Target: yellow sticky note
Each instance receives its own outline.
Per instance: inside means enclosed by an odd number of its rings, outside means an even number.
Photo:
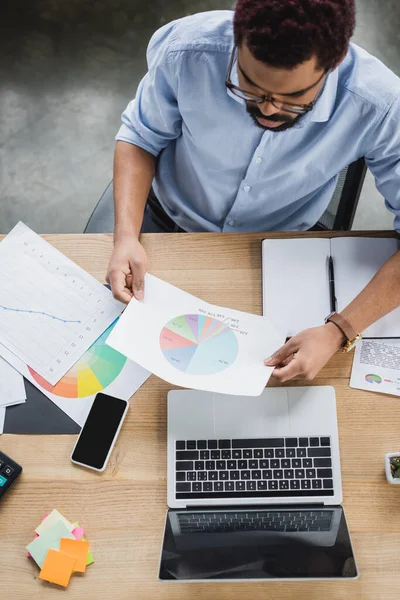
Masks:
[[[72,557],[75,561],[74,571],[80,572],[84,573],[86,569],[86,563],[87,561],[90,543],[88,541],[78,540],[74,539],[62,538],[60,544],[60,551],[67,554]]]
[[[63,521],[66,526],[71,533],[74,527],[57,509],[54,509],[47,517],[43,519],[41,523],[35,530],[38,535],[42,535],[46,530],[51,528],[55,523],[59,521]]]
[[[64,587],[67,587],[73,570],[75,566],[75,559],[71,556],[62,552],[51,549],[48,552],[41,571],[40,570],[39,578]]]

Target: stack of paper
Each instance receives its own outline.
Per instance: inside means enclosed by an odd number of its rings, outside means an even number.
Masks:
[[[41,569],[39,578],[67,588],[72,572],[84,573],[88,565],[92,564],[94,560],[89,548],[90,544],[85,540],[84,531],[77,522],[71,523],[55,509],[51,513],[45,516],[41,523],[36,529],[35,539],[27,546],[28,556],[32,557]]]
[[[26,401],[26,395],[24,383],[22,375],[4,360],[0,356],[0,434],[3,433],[5,414],[7,407],[23,403]]]

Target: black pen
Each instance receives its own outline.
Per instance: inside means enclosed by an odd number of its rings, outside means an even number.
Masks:
[[[332,256],[329,256],[329,279],[330,301],[330,305],[331,313],[336,312],[337,308],[335,289],[334,268],[333,260]]]

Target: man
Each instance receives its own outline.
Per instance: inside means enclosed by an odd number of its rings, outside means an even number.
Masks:
[[[115,212],[115,246],[107,274],[116,298],[128,302],[132,295],[143,299],[146,254],[138,239],[140,231],[234,231],[307,230],[315,224],[329,204],[340,170],[364,155],[389,208],[395,215],[395,228],[400,231],[400,80],[379,61],[349,41],[354,29],[355,0],[238,0],[235,12],[219,11],[197,14],[166,25],[154,34],[148,46],[148,71],[123,115],[123,124],[117,136],[114,176]],[[274,375],[282,382],[297,376],[313,378],[337,350],[358,333],[400,304],[400,253],[396,254],[347,308],[324,325],[298,333],[265,363],[274,366]]]

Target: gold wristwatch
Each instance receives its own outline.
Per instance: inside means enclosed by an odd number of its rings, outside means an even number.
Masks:
[[[361,340],[362,337],[360,333],[356,331],[352,325],[349,320],[342,315],[335,312],[331,312],[325,320],[325,323],[331,322],[337,326],[342,332],[346,339],[342,348],[342,352],[346,353],[353,349],[357,343]]]

